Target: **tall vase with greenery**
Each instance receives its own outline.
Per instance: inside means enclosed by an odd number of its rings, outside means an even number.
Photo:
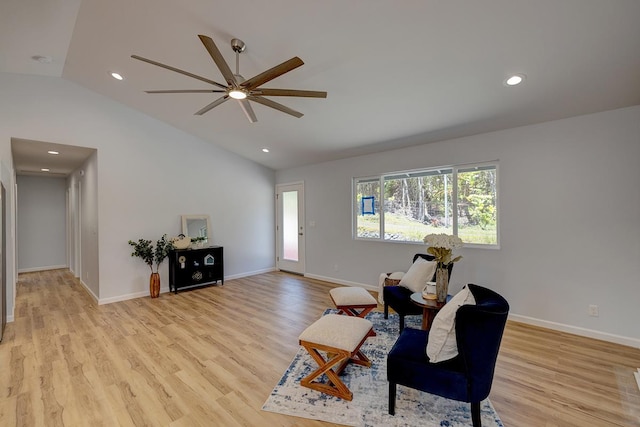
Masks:
[[[132,246],[134,250],[131,255],[133,257],[139,257],[148,265],[151,271],[150,282],[150,294],[151,298],[158,298],[160,291],[160,277],[158,271],[160,265],[168,255],[169,251],[173,248],[172,242],[168,241],[165,234],[157,241],[154,248],[153,244],[151,240],[141,239],[137,241],[129,240],[128,244]]]
[[[448,292],[449,265],[462,259],[462,255],[452,259],[452,251],[463,246],[463,242],[458,236],[448,235],[444,234],[430,234],[424,237],[424,242],[429,246],[427,252],[432,255],[437,263],[436,274],[436,298],[439,303],[445,303]]]

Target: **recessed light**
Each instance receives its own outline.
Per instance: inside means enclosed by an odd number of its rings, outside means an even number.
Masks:
[[[262,151],[265,153],[269,153],[270,150],[267,148],[262,148]]]
[[[60,153],[57,151],[50,150],[49,152],[48,150],[48,154],[54,155],[58,155]]]
[[[48,172],[51,170],[47,168],[41,168],[41,171],[44,172]]]
[[[123,76],[116,72],[111,72],[110,75],[115,79],[120,81],[124,79]]]
[[[510,76],[503,82],[507,86],[514,86],[519,84],[523,82],[524,81],[526,76],[523,74],[515,74]]]

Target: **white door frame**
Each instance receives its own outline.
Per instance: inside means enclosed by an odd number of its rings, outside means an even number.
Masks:
[[[306,236],[305,223],[305,214],[304,181],[276,185],[276,222],[275,226],[276,234],[276,269],[283,270],[303,275],[305,274],[305,240]],[[282,210],[281,206],[282,200],[282,193],[288,191],[298,191],[298,261],[287,260],[283,258],[282,227]]]

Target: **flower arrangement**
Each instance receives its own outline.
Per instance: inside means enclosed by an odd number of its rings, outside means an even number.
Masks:
[[[153,245],[151,240],[141,239],[137,241],[128,240],[129,245],[133,246],[134,250],[131,255],[133,257],[139,257],[148,265],[152,273],[157,272],[160,265],[168,255],[173,246],[172,242],[168,241],[165,234],[157,241],[155,247]]]
[[[463,246],[463,242],[458,236],[450,235],[442,233],[444,234],[430,234],[424,237],[423,242],[429,246],[427,250],[429,254],[434,256],[435,260],[438,264],[438,268],[443,268],[462,259],[462,255],[452,259],[452,251]]]

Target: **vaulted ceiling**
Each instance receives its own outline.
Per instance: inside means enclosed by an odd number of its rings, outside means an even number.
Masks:
[[[199,0],[4,0],[0,6],[0,72],[39,74],[67,79],[275,170],[318,162],[640,104],[640,2],[636,0],[411,0],[233,1]],[[193,114],[221,94],[145,94],[145,90],[172,89],[212,89],[207,83],[130,58],[133,53],[220,82],[225,81],[198,37],[199,33],[212,37],[232,70],[236,59],[229,43],[232,38],[242,39],[248,47],[240,57],[240,72],[246,79],[298,55],[306,64],[267,83],[264,87],[327,91],[327,99],[278,97],[274,100],[305,114],[299,119],[259,104],[252,104],[258,121],[250,124],[236,101],[224,103],[201,116]],[[514,72],[526,75],[524,83],[508,88],[503,81]],[[114,80],[109,73],[115,71],[125,76],[123,81]]]

